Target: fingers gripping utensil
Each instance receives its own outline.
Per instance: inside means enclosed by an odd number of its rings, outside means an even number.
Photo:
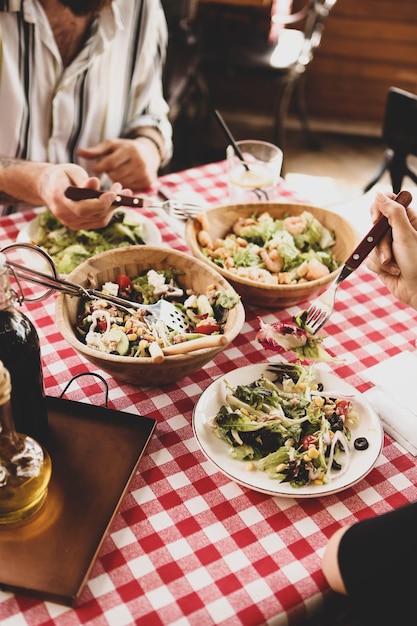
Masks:
[[[157,208],[165,210],[171,216],[184,220],[195,217],[203,212],[202,206],[189,203],[181,203],[174,200],[167,200],[160,202],[141,197],[133,196],[126,196],[118,194],[112,206],[119,207],[146,208]],[[74,201],[79,201],[89,199],[97,199],[105,192],[103,191],[69,186],[65,191],[65,196]]]
[[[358,245],[347,260],[336,278],[333,282],[310,306],[307,311],[307,315],[305,323],[312,334],[317,333],[329,319],[334,309],[336,291],[341,282],[345,280],[353,271],[357,269],[364,260],[384,236],[390,231],[390,226],[386,217],[382,215]],[[395,201],[406,207],[410,204],[412,197],[408,191],[402,191],[396,196]]]

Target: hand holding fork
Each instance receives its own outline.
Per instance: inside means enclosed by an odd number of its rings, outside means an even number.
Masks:
[[[380,241],[390,230],[390,226],[386,217],[382,215],[380,217],[367,234],[358,245],[346,261],[338,275],[331,285],[311,304],[307,311],[307,315],[305,323],[309,331],[313,334],[317,333],[329,319],[334,309],[335,297],[337,288],[341,282],[347,278],[353,271],[357,269],[364,260]],[[410,204],[412,197],[408,191],[402,191],[396,196],[395,201],[406,207]]]

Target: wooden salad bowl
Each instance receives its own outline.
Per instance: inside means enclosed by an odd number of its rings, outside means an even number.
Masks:
[[[260,202],[251,204],[225,205],[207,209],[203,216],[205,228],[213,242],[218,238],[223,239],[237,220],[242,217],[249,217],[256,212],[268,211],[274,219],[280,219],[289,215],[297,216],[307,210],[316,217],[320,222],[334,233],[336,242],[333,248],[335,258],[342,265],[352,252],[359,241],[359,235],[352,224],[342,216],[327,209],[304,204],[292,203],[278,203]],[[245,304],[268,309],[281,309],[308,301],[328,284],[332,282],[337,275],[339,270],[334,271],[323,277],[312,281],[286,285],[273,285],[257,282],[245,277],[238,276],[232,271],[218,266],[204,254],[198,240],[198,234],[204,228],[198,218],[188,220],[186,224],[185,236],[187,244],[195,257],[220,273],[237,291]]]
[[[68,343],[81,355],[97,367],[120,381],[141,386],[160,386],[175,382],[198,370],[214,359],[240,332],[245,320],[244,308],[241,301],[230,310],[223,334],[224,342],[214,346],[202,348],[188,353],[172,354],[165,356],[162,362],[155,362],[146,357],[130,357],[103,353],[87,346],[78,338],[75,329],[75,323],[80,302],[78,298],[60,293],[56,303],[56,322],[61,333]],[[178,283],[184,288],[190,288],[199,293],[205,293],[210,285],[214,285],[221,290],[233,289],[226,279],[216,270],[189,254],[163,247],[154,247],[141,245],[107,251],[90,258],[81,264],[67,276],[67,280],[86,287],[90,286],[89,277],[94,277],[99,286],[108,281],[115,281],[119,274],[125,274],[132,278],[150,269],[174,268],[183,273],[178,276]]]

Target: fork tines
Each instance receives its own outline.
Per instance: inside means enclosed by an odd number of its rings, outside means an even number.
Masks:
[[[328,314],[324,310],[319,308],[313,305],[309,307],[307,312],[307,316],[305,324],[311,332],[313,334],[319,331],[324,324],[328,318]]]
[[[305,324],[312,334],[317,333],[327,321],[332,313],[334,307],[336,290],[341,279],[340,273],[338,277],[308,308]]]
[[[204,210],[199,206],[195,205],[179,204],[175,204],[173,203],[170,207],[170,213],[174,216],[178,218],[187,219],[191,219],[197,217]]]

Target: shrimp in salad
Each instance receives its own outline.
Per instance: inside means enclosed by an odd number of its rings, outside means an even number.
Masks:
[[[236,221],[222,239],[213,241],[205,225],[197,233],[197,239],[202,253],[216,265],[222,267],[239,276],[264,284],[278,285],[283,284],[289,285],[317,280],[329,274],[340,265],[333,252],[335,241],[334,234],[314,217],[312,213],[305,211],[296,216],[285,216],[281,219],[274,219],[267,210],[262,213],[240,218]]]

